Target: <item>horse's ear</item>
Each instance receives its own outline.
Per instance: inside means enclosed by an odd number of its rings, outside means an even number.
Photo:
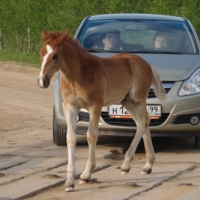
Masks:
[[[62,44],[67,37],[68,37],[69,31],[68,31],[64,33],[56,40],[56,42],[58,45]]]
[[[43,43],[46,39],[48,34],[47,31],[43,30],[42,29],[42,34],[41,35]]]

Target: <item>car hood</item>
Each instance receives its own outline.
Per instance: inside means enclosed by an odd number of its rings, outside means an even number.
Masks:
[[[155,67],[160,75],[162,81],[179,81],[184,80],[189,78],[196,69],[200,67],[200,55],[193,55],[177,54],[179,55],[171,54],[137,54],[148,62]],[[113,55],[115,55],[111,53],[93,53],[96,55],[103,58],[109,57]]]

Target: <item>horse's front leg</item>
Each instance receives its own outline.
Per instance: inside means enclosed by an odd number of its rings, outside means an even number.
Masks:
[[[84,171],[81,175],[80,178],[81,179],[79,183],[81,184],[84,183],[88,182],[91,177],[91,174],[93,170],[94,170],[96,166],[96,162],[95,153],[96,146],[98,135],[98,125],[100,117],[101,111],[101,107],[94,107],[89,110],[90,116],[90,120],[87,134],[87,138],[89,149],[89,155],[85,170]]]
[[[76,122],[78,111],[78,109],[69,105],[65,103],[64,104],[63,109],[64,107],[64,112],[67,124],[67,133],[66,137],[67,141],[68,157],[67,174],[67,178],[65,184],[65,191],[70,192],[68,191],[73,191],[74,187],[74,178],[76,174],[75,165],[75,156],[76,138],[76,132],[75,134],[76,126]]]

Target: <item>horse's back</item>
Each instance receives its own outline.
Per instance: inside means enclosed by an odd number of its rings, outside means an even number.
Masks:
[[[145,60],[138,56],[133,54],[129,54],[121,53],[108,58],[105,58],[104,61],[103,61],[107,71],[107,97],[112,95],[114,97],[119,98],[118,101],[122,100],[125,96],[126,94],[134,91],[134,95],[136,99],[145,98],[148,93],[150,87],[152,83],[153,76],[151,67]]]
[[[108,78],[106,79],[111,80],[111,78],[113,83],[113,81],[117,84],[122,84],[120,83],[131,85],[137,81],[141,81],[142,79],[145,83],[144,79],[148,79],[146,81],[152,82],[153,75],[152,70],[152,69],[149,63],[147,62],[142,58],[134,54],[122,53],[120,53],[108,58],[104,58],[104,63],[107,73]]]

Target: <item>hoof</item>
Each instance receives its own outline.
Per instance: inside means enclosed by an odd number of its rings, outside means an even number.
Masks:
[[[122,171],[121,170],[121,175],[125,175],[129,173],[128,172]]]
[[[126,169],[121,169],[121,174],[124,175],[128,174],[130,170],[131,169],[124,170]]]
[[[85,184],[89,182],[89,180],[80,179],[79,184]]]
[[[79,184],[86,184],[88,182],[81,180],[80,179]]]
[[[66,187],[65,190],[66,192],[70,192],[74,191],[74,187]]]
[[[143,169],[141,173],[142,175],[146,175],[151,173],[153,171],[151,169],[145,170],[147,169]]]
[[[141,171],[142,176],[143,175],[147,175],[147,173],[143,171]]]

